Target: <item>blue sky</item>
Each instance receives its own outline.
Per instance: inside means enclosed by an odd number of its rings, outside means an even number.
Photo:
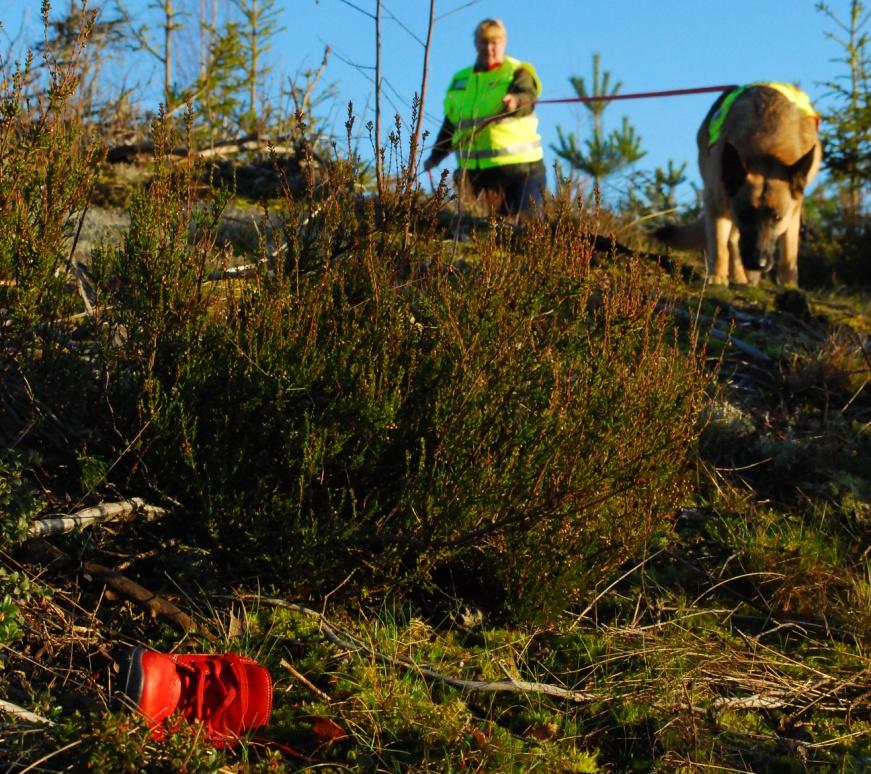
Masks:
[[[821,113],[830,102],[824,82],[846,73],[846,66],[835,61],[844,51],[823,33],[838,31],[832,22],[816,9],[816,0],[548,0],[491,1],[485,0],[437,0],[430,68],[425,127],[435,136],[442,117],[441,101],[452,72],[474,61],[472,30],[481,19],[493,16],[502,19],[508,30],[508,54],[533,62],[543,82],[543,98],[571,97],[570,75],[583,75],[589,83],[593,52],[600,52],[603,67],[622,83],[622,93],[777,80],[796,82],[808,92]],[[275,89],[283,78],[319,64],[326,44],[333,50],[324,80],[335,84],[339,95],[329,120],[341,136],[346,101],[353,100],[360,128],[372,117],[375,44],[373,14],[376,0],[286,0],[281,4],[283,30],[273,43]],[[695,166],[695,132],[716,94],[614,102],[605,113],[605,129],[616,128],[625,114],[635,127],[647,154],[635,167],[647,171],[670,160],[687,161],[690,180],[699,181]],[[413,94],[420,88],[429,0],[382,0],[382,61],[388,117],[397,111],[407,123]],[[549,166],[556,157],[548,146],[556,141],[556,126],[585,136],[589,131],[585,110],[579,105],[540,105],[538,113]],[[40,0],[0,0],[0,18],[10,35],[25,25],[25,40],[38,39]],[[143,104],[157,106],[160,72],[153,63],[131,60],[126,66],[141,85]],[[142,20],[147,19],[149,0],[128,0],[127,7]],[[828,0],[838,18],[847,19],[849,0]],[[198,7],[200,0],[176,0],[176,4]]]

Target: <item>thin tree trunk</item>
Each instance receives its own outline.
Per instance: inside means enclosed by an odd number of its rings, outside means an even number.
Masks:
[[[861,17],[864,10],[863,4],[857,0],[852,0],[850,12],[850,33],[849,62],[851,77],[851,107],[854,112],[858,112],[861,108],[863,103],[861,85],[867,76],[863,68],[864,64],[860,57],[860,50],[864,45],[865,36],[860,34],[864,22]],[[862,216],[863,202],[862,194],[865,181],[854,172],[850,177],[850,213],[857,223]]]
[[[171,98],[172,76],[172,33],[174,25],[174,14],[172,0],[166,0],[164,11],[165,11],[165,21],[164,28],[165,36],[164,77],[164,94],[165,106],[168,111],[171,107],[170,102]]]
[[[253,133],[258,134],[256,115],[257,85],[258,45],[258,36],[259,32],[258,27],[259,16],[258,15],[257,0],[252,0],[252,11],[251,64],[249,91],[251,123],[250,129]]]
[[[375,91],[375,170],[379,201],[383,202],[384,191],[383,186],[383,170],[381,148],[381,33],[380,25],[381,9],[381,0],[377,0],[376,5],[375,23],[376,37]]]
[[[417,110],[416,123],[411,142],[408,167],[409,171],[409,185],[417,175],[417,154],[421,139],[428,79],[429,65],[429,58],[435,15],[436,0],[430,0],[430,5],[427,34],[424,50],[424,58],[421,85]]]
[[[206,76],[208,61],[208,56],[211,25],[208,24],[206,13],[206,0],[200,0],[199,7],[199,18],[200,23],[199,27],[200,47],[200,80],[204,81]]]

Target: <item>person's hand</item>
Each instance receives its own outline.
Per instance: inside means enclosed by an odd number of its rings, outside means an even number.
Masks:
[[[514,94],[508,94],[503,98],[502,103],[504,108],[504,112],[509,113],[515,112],[520,107],[520,99],[518,95]]]

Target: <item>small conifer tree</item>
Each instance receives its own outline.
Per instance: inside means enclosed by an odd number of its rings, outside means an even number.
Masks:
[[[865,210],[865,200],[871,190],[871,90],[871,43],[867,29],[871,16],[861,0],[851,0],[847,19],[840,19],[826,3],[819,2],[816,7],[834,23],[837,31],[827,31],[825,35],[843,47],[843,56],[834,60],[843,63],[849,68],[847,74],[825,83],[836,106],[826,113],[826,119],[822,127],[822,137],[825,149],[824,163],[833,181],[842,186],[842,203],[851,219],[858,219]]]
[[[594,101],[583,103],[591,117],[591,135],[581,146],[574,132],[565,134],[560,126],[556,127],[560,144],[551,146],[558,156],[569,163],[571,169],[580,171],[590,176],[597,186],[607,177],[625,169],[641,159],[646,154],[641,148],[641,139],[627,118],[623,117],[620,129],[615,129],[606,135],[604,128],[603,115],[609,104],[606,98],[616,96],[622,86],[620,80],[611,85],[611,72],[600,70],[600,53],[593,53],[593,81],[589,90],[583,77],[573,76],[569,80],[579,98],[593,97]]]

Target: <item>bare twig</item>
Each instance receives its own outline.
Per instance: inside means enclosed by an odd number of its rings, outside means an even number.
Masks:
[[[327,66],[331,49],[329,45],[325,45],[324,54],[320,65],[314,73],[308,77],[306,85],[300,96],[300,91],[292,77],[290,80],[290,96],[294,104],[295,113],[310,114],[314,92]]]
[[[442,14],[437,18],[437,21],[445,18],[455,13],[459,12],[477,4],[481,0],[469,0],[469,1]]]
[[[571,629],[579,622],[584,619],[600,599],[624,579],[642,567],[648,562],[665,551],[665,549],[660,549],[653,554],[645,558],[640,562],[618,578],[599,593],[575,619]]]
[[[323,701],[328,704],[332,701],[331,697],[315,685],[301,673],[297,670],[285,659],[281,659],[280,664],[286,670],[299,682],[303,685],[316,696]]]
[[[70,252],[67,264],[67,270],[74,278],[88,316],[93,316],[97,300],[97,294],[83,266],[73,258],[81,233],[88,208],[84,207],[80,214],[76,232],[70,248]]]
[[[705,316],[696,314],[696,322],[709,322],[713,325],[706,331],[710,337],[725,342],[760,364],[768,366],[774,362],[771,357],[757,348],[738,338],[714,326],[714,319]],[[675,317],[690,322],[692,319],[687,311],[680,309],[674,309]]]
[[[348,0],[339,0],[343,3],[348,6],[353,8],[363,14],[369,17],[375,19],[374,15]]]
[[[257,599],[260,603],[292,610],[317,618],[319,622],[320,630],[326,638],[336,646],[352,653],[362,654],[380,662],[412,671],[425,678],[439,681],[462,690],[480,693],[534,693],[575,702],[601,701],[604,697],[596,694],[564,688],[548,684],[514,679],[490,681],[465,680],[453,677],[416,664],[410,661],[394,658],[373,649],[346,634],[339,635],[333,625],[320,613],[305,606],[279,599],[258,597],[254,595],[241,595],[238,599],[247,600]]]
[[[786,577],[782,573],[770,572],[763,572],[751,572],[729,577],[707,588],[692,601],[689,608],[694,608],[702,598],[706,596],[720,587],[726,585],[735,581],[750,577],[782,578]]]
[[[41,765],[50,759],[80,744],[85,740],[79,739],[52,751],[44,755],[24,768],[20,770],[20,774],[25,774],[30,771],[36,770],[40,770]]]

